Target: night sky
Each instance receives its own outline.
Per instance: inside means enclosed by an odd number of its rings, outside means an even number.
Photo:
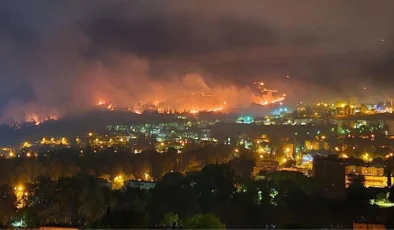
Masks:
[[[174,83],[177,89],[195,87],[199,89],[230,86],[245,87],[259,79],[288,95],[289,104],[304,100],[319,100],[343,97],[393,96],[394,70],[394,0],[366,1],[297,1],[291,0],[267,1],[116,1],[82,0],[36,1],[2,0],[0,4],[0,105],[1,117],[23,116],[29,110],[55,110],[61,113],[84,109],[103,97],[116,101],[131,101],[146,97],[149,92],[164,94],[168,91],[174,91],[169,84]],[[191,75],[198,76],[188,83],[184,78]]]

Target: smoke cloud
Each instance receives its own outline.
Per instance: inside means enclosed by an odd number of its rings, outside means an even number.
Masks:
[[[331,1],[327,2],[305,1],[219,1],[207,3],[199,1],[178,1],[162,2],[140,1],[69,1],[57,2],[41,0],[33,2],[17,1],[1,1],[0,6],[0,116],[1,121],[13,119],[25,119],[32,114],[45,114],[56,116],[88,110],[101,99],[123,106],[128,106],[140,102],[158,103],[168,99],[186,101],[198,109],[221,106],[236,107],[253,102],[263,102],[273,98],[256,98],[251,85],[254,81],[264,81],[268,87],[287,95],[286,103],[290,105],[302,101],[336,100],[343,97],[348,98],[358,97],[365,101],[371,96],[391,98],[390,83],[394,83],[393,54],[393,1]],[[190,95],[202,92],[213,96],[194,101]],[[185,104],[179,107],[191,107]]]

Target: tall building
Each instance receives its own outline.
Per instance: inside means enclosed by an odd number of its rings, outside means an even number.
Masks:
[[[313,178],[314,176],[321,187],[322,195],[327,198],[336,199],[342,199],[345,195],[345,167],[343,163],[340,159],[332,157],[320,157],[316,156],[313,162]]]

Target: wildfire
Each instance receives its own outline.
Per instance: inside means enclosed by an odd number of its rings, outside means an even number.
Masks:
[[[271,101],[271,104],[283,101],[285,100],[285,97],[281,97],[277,99]]]
[[[105,101],[101,100],[97,103],[98,106],[105,105],[107,103]]]
[[[223,108],[221,107],[217,107],[219,108],[213,108],[212,110],[208,110],[214,112],[219,112],[223,110]]]
[[[267,105],[277,103],[285,100],[286,96],[285,94],[277,96],[278,92],[275,90],[266,88],[265,82],[254,82],[254,88],[246,87],[242,88],[235,86],[208,89],[208,92],[193,92],[188,95],[184,95],[185,93],[179,95],[175,95],[172,94],[166,99],[153,98],[149,100],[141,101],[133,105],[125,106],[124,109],[110,102],[102,100],[98,101],[97,105],[111,111],[116,110],[120,110],[129,111],[137,114],[141,114],[145,111],[155,111],[159,113],[170,113],[173,111],[183,112],[184,111],[192,114],[196,114],[203,111],[208,112],[224,112],[226,109],[237,108],[244,106],[248,106],[252,103],[263,105]],[[174,91],[175,94],[178,92]]]
[[[32,114],[30,114],[25,117],[24,121],[20,121],[20,122],[24,122],[31,123],[35,125],[39,125],[47,121],[52,120],[57,120],[57,117],[55,116],[45,116],[47,117],[40,116],[34,113]]]
[[[204,111],[205,112],[220,112],[224,109],[221,107],[216,107],[218,108],[204,109],[195,109],[188,111],[192,114],[197,114]]]
[[[256,82],[253,84],[257,85],[258,91],[259,89],[260,96],[264,98],[266,100],[264,100],[257,102],[258,104],[263,105],[273,104],[279,102],[284,101],[286,96],[285,94],[282,94],[282,96],[273,96],[278,92],[275,90],[268,89],[264,87],[266,85],[262,82]]]

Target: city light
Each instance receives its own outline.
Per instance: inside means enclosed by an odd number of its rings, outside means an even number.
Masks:
[[[22,147],[24,148],[28,148],[31,147],[31,143],[26,141],[27,142],[24,142]]]
[[[365,153],[362,157],[364,161],[371,161],[372,159],[372,157],[371,159],[368,153]]]
[[[24,189],[25,188],[21,185],[17,185],[19,186],[13,188],[17,191],[23,191]]]
[[[339,156],[342,158],[348,158],[348,155],[344,153]]]

